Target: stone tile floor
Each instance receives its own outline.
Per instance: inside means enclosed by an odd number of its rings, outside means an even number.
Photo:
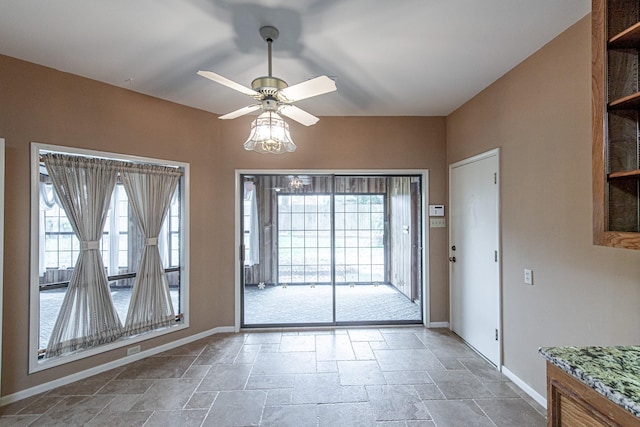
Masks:
[[[448,330],[417,327],[251,332],[215,335],[54,390],[0,408],[0,425],[49,426],[279,426],[315,426],[442,427],[491,426],[522,427],[547,425],[543,409]]]

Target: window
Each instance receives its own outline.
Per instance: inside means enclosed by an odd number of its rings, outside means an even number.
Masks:
[[[280,283],[331,283],[331,196],[318,194],[308,195],[300,195],[278,194],[278,279]]]
[[[64,270],[73,267],[76,263],[80,248],[79,243],[63,210],[54,201],[54,205],[50,208],[41,209],[42,215],[44,219],[44,228],[45,248],[44,265],[45,269]],[[50,184],[45,184],[43,191],[49,192],[53,191]]]
[[[43,219],[43,226],[40,231],[44,238],[44,269],[50,273],[41,277],[40,284],[42,285],[56,281],[49,277],[53,272],[70,269],[75,266],[80,249],[80,244],[64,211],[56,200],[52,184],[48,182],[40,184],[40,214]],[[114,189],[112,200],[103,232],[103,237],[100,246],[104,264],[110,274],[118,274],[120,269],[126,269],[128,264],[128,229],[129,225],[128,206],[128,199],[122,184],[117,184]],[[46,179],[46,174],[42,178]]]
[[[32,237],[32,310],[31,321],[36,323],[31,328],[30,372],[36,371],[120,346],[150,338],[149,334],[160,334],[168,332],[165,327],[147,332],[130,332],[108,344],[94,345],[47,359],[43,359],[56,322],[63,306],[63,302],[83,247],[65,211],[64,206],[54,188],[52,177],[40,158],[42,154],[51,153],[91,159],[105,158],[105,153],[94,154],[89,151],[33,144],[32,155],[34,195],[32,199],[33,224]],[[154,160],[114,155],[108,159],[113,160],[126,169],[130,165],[140,177],[145,175],[144,168],[149,167],[163,168],[174,173],[174,188],[169,195],[165,219],[157,239],[144,237],[122,180],[121,172],[117,172],[117,178],[108,202],[104,209],[106,216],[101,236],[97,243],[113,305],[125,329],[132,292],[143,249],[147,247],[157,246],[160,260],[165,271],[171,302],[175,327],[186,327],[185,316],[187,308],[184,304],[188,283],[185,267],[188,261],[185,256],[184,243],[186,239],[185,214],[188,190],[185,186],[188,164],[160,162]]]
[[[181,209],[179,188],[177,188],[168,215],[168,221],[165,223],[168,224],[167,239],[169,245],[168,250],[169,258],[168,263],[168,267],[178,267],[180,264],[180,224],[181,220],[180,213]]]
[[[111,205],[105,226],[104,234],[109,235],[108,243],[103,239],[103,258],[110,274],[116,274],[128,268],[128,254],[129,218],[129,201],[125,190],[122,184],[116,184],[112,198]],[[108,255],[113,253],[113,256]]]
[[[345,194],[335,196],[335,243],[336,283],[381,282],[385,281],[384,219],[385,194]]]
[[[282,283],[322,283],[331,281],[331,195],[305,195],[278,194],[278,280]],[[335,204],[335,257],[336,283],[384,282],[385,277],[384,217],[385,194],[340,194],[334,196]]]

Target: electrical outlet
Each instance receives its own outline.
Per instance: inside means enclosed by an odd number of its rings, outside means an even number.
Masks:
[[[533,271],[530,269],[524,269],[524,283],[527,285],[533,285]]]
[[[128,356],[139,353],[141,349],[140,345],[135,345],[137,346],[129,347],[127,350],[127,356]]]

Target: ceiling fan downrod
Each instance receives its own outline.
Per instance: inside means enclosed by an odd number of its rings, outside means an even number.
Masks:
[[[268,45],[268,76],[260,77],[254,79],[251,86],[253,89],[266,97],[262,100],[262,109],[268,111],[276,111],[278,103],[275,98],[278,91],[288,87],[287,83],[281,79],[272,76],[272,43],[279,37],[279,32],[274,26],[262,26],[259,31],[264,41],[266,41]]]
[[[279,31],[275,27],[271,26],[264,26],[259,29],[261,37],[268,43],[268,77],[272,77],[272,45],[273,41],[277,40],[279,35]]]

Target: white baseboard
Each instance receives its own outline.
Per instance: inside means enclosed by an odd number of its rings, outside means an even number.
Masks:
[[[538,403],[546,409],[547,407],[547,402],[546,398],[538,393],[530,386],[525,382],[504,366],[502,366],[502,373],[532,398]]]
[[[449,328],[449,322],[429,322],[427,325],[428,328]]]
[[[226,327],[218,327],[165,344],[141,352],[134,355],[128,356],[79,372],[14,393],[0,398],[0,407],[65,385],[66,385],[127,364],[198,340],[215,334],[222,333],[234,332],[235,328],[231,325]]]

